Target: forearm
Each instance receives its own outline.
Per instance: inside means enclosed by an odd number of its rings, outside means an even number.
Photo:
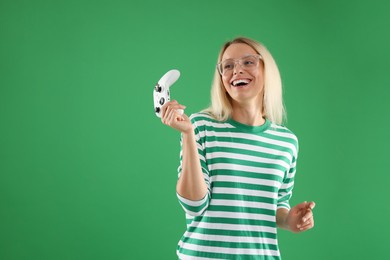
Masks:
[[[290,228],[287,222],[287,218],[289,211],[288,209],[284,208],[280,208],[278,209],[277,210],[276,217],[276,221],[277,227],[288,230],[290,230]]]
[[[207,186],[204,179],[199,157],[197,145],[194,132],[190,130],[190,133],[183,133],[182,138],[182,171],[178,180],[176,189],[178,194],[183,197],[190,200],[198,200],[203,199],[207,192]]]

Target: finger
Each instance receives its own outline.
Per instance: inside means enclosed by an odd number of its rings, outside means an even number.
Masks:
[[[298,223],[297,228],[302,229],[300,228],[304,228],[312,224],[314,222],[312,221],[314,220],[310,219],[305,222],[301,224],[299,224]]]
[[[313,214],[311,210],[307,210],[309,211],[302,217],[302,223],[305,223],[308,219],[313,217]]]
[[[166,124],[167,123],[170,111],[178,109],[185,109],[186,107],[177,103],[178,102],[172,101],[170,102],[168,102],[162,106],[162,112],[161,117],[164,124]]]
[[[183,118],[184,112],[184,108],[179,108],[175,110],[176,112],[176,120],[179,121],[184,121],[184,116]]]
[[[305,231],[314,227],[314,221],[311,221],[308,225],[302,226],[298,229],[301,231]]]
[[[185,121],[185,116],[184,118],[185,112],[184,114],[186,106],[182,105],[178,105],[180,106],[176,109],[177,115],[176,119],[179,121]]]
[[[181,119],[179,120],[184,121],[189,120],[188,116],[184,113],[181,115]]]
[[[176,118],[176,108],[175,110],[174,106],[170,106],[169,109],[169,111],[167,115],[167,122],[170,127],[174,122]]]
[[[168,115],[167,116],[167,124],[168,126],[172,126],[172,125],[174,121],[173,118],[174,120],[174,110],[170,110]]]
[[[176,109],[177,113],[180,115],[182,115],[184,113],[184,109],[183,109],[179,108],[181,109]]]
[[[174,113],[169,116],[171,122],[174,117],[176,120],[183,121],[182,115],[184,114],[184,110],[186,107],[182,105],[177,104],[175,105],[171,105],[169,108],[170,113]]]
[[[183,106],[179,105],[180,106],[176,106],[172,108],[172,119],[171,117],[172,122],[175,121],[182,121],[182,113],[181,113],[178,111],[183,111]]]
[[[178,111],[178,109],[182,109],[184,106],[177,104],[178,105],[173,105],[169,107],[169,111],[167,117],[168,125],[172,126],[173,124],[174,123],[178,121],[183,121],[183,119],[181,115]]]
[[[161,120],[165,125],[166,123],[167,114],[169,107],[169,106],[167,103],[163,105],[161,109]]]
[[[296,205],[295,207],[298,209],[305,209],[307,206],[307,202],[305,201],[301,203]]]
[[[169,125],[171,115],[172,111],[172,105],[168,105],[164,113],[164,116],[162,118],[163,123],[167,125]]]
[[[170,101],[168,102],[166,102],[161,108],[161,118],[163,118],[166,111],[170,104],[171,106],[172,102]]]
[[[183,111],[186,107],[186,106],[176,103],[170,103],[167,107],[166,109],[168,109],[168,108],[177,110],[178,109],[183,109]]]
[[[169,101],[164,104],[161,108],[162,112],[164,109],[165,111],[167,107],[172,105],[176,105],[179,104],[177,100],[171,100],[173,101]]]
[[[309,226],[302,228],[298,229],[300,230],[300,232],[306,231],[314,227],[310,225]]]

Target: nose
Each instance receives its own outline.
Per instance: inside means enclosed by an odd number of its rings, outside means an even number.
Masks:
[[[243,71],[243,69],[239,61],[236,61],[234,65],[233,73],[235,76],[238,72],[239,73],[241,74]]]

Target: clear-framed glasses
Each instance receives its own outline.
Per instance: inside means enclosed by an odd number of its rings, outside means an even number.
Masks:
[[[238,63],[241,67],[242,68],[246,70],[251,70],[258,67],[259,63],[259,62],[262,58],[262,56],[258,54],[254,54],[250,55],[247,55],[239,59],[227,59],[222,61],[217,64],[217,68],[220,74],[223,75],[227,75],[233,72],[234,69],[236,64]]]

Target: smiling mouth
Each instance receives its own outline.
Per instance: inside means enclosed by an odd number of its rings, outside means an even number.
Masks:
[[[231,86],[236,87],[244,87],[248,85],[251,81],[252,80],[246,79],[237,79],[239,80],[235,80],[231,82]]]

